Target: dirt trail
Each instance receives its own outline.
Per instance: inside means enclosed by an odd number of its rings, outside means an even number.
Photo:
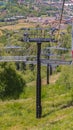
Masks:
[[[55,74],[49,77],[51,78],[49,79],[51,84],[54,84],[56,82],[60,75],[60,73],[56,74]],[[27,83],[27,86],[32,86],[33,84],[33,87],[36,83],[36,81],[31,81],[33,82]],[[42,78],[42,85],[46,85],[47,83],[45,82],[47,82],[45,77],[43,80]]]
[[[0,28],[0,29],[4,30],[5,29],[11,30],[15,30],[25,27],[29,28],[27,27],[35,27],[35,24],[33,23],[34,24],[30,23],[31,24],[27,23],[20,23],[13,25],[9,25],[1,27]]]

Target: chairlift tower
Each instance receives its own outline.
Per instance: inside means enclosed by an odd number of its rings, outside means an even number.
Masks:
[[[51,38],[40,37],[34,38],[30,38],[28,33],[25,33],[24,35],[23,42],[34,42],[32,43],[36,42],[37,44],[37,73],[36,86],[36,118],[41,118],[42,112],[41,99],[41,57],[40,59],[41,55],[41,44],[44,42],[57,42],[57,41]]]

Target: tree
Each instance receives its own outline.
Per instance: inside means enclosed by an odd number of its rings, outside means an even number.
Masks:
[[[25,86],[25,81],[23,75],[20,73],[15,69],[15,65],[12,63],[3,63],[0,68],[0,98],[4,99],[7,98],[12,98],[16,99],[19,98],[20,93],[22,92]]]

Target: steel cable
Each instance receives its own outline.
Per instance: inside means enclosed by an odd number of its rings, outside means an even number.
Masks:
[[[63,0],[62,8],[61,13],[59,24],[59,29],[60,31],[60,27],[63,15],[64,10],[65,0]]]
[[[63,16],[64,9],[65,1],[66,0],[63,0],[62,8],[60,18],[58,30],[58,39],[59,41],[59,36],[60,32],[61,24]]]

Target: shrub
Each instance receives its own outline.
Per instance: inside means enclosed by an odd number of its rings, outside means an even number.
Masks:
[[[13,99],[19,98],[20,93],[23,91],[25,85],[25,81],[23,77],[23,75],[20,75],[22,74],[17,71],[16,70],[14,65],[12,64],[7,63],[7,64],[1,66],[0,71],[0,98],[4,99],[7,98],[15,98]]]
[[[65,87],[69,89],[72,88],[73,84],[73,66],[63,66],[61,74],[57,82],[57,84]]]

